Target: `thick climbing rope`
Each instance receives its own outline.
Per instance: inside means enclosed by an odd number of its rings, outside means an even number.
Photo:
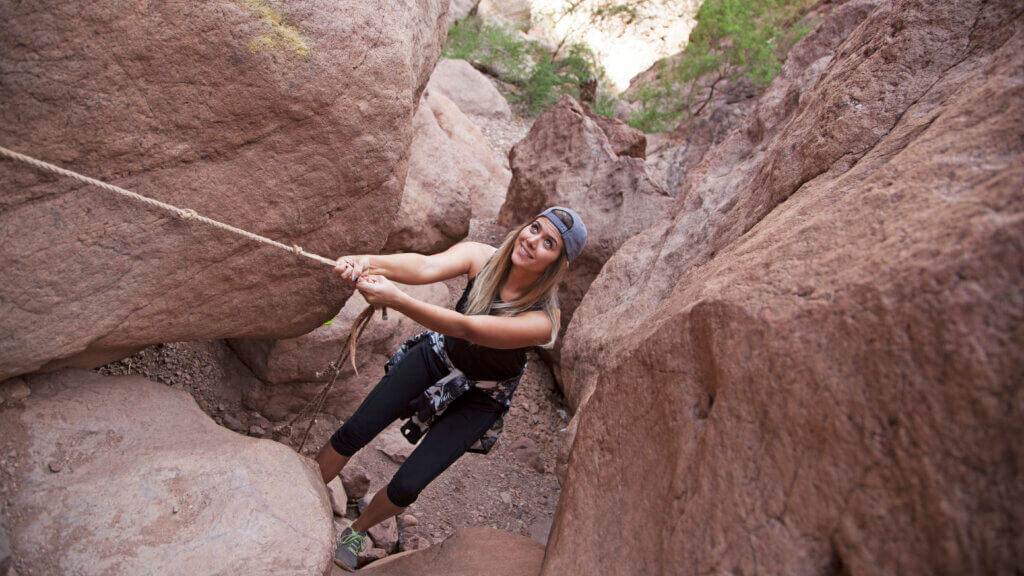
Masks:
[[[0,155],[19,162],[116,193],[171,213],[187,221],[197,221],[218,228],[263,244],[273,246],[303,257],[334,267],[337,261],[313,253],[307,252],[297,245],[290,246],[274,240],[198,214],[195,210],[178,207],[78,173],[0,146]],[[337,360],[330,365],[333,375],[312,400],[305,405],[295,417],[286,424],[275,427],[271,433],[277,441],[290,434],[292,425],[306,417],[311,418],[298,449],[301,453],[315,420],[315,415],[321,411],[328,394],[340,374],[345,358],[349,358],[356,373],[355,356],[356,342],[372,317],[374,308],[371,304],[361,313],[352,326],[347,344],[343,349]],[[387,320],[387,308],[382,308],[382,318]]]
[[[204,216],[191,209],[178,207],[142,195],[120,187],[71,171],[49,163],[8,149],[0,146],[0,155],[22,162],[40,169],[61,175],[131,198],[157,208],[170,212],[183,219],[193,221],[198,221],[211,226],[222,229],[260,243],[276,247],[330,266],[335,266],[335,260],[305,251],[298,245],[289,246],[271,239]]]
[[[279,441],[283,438],[290,437],[292,432],[292,427],[295,423],[309,417],[310,421],[305,430],[297,451],[301,454],[315,420],[316,414],[320,413],[329,393],[341,372],[346,356],[350,360],[354,371],[358,374],[355,362],[355,356],[356,342],[371,319],[374,311],[373,306],[368,306],[355,320],[350,330],[347,346],[343,348],[337,359],[329,365],[329,369],[333,371],[331,378],[309,402],[289,421],[285,424],[274,427],[271,432],[273,438]],[[317,378],[323,376],[323,372],[317,372]]]

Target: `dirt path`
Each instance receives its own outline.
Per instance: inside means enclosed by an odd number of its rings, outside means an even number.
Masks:
[[[566,423],[564,402],[548,370],[535,355],[531,354],[527,372],[515,396],[502,438],[489,455],[467,454],[425,490],[408,511],[420,521],[413,531],[437,543],[458,528],[472,526],[489,526],[530,536],[545,543],[560,491],[553,471],[560,434]],[[244,407],[235,384],[244,368],[223,341],[156,344],[132,356],[96,369],[103,374],[140,374],[152,380],[190,392],[201,408],[216,421],[254,437],[269,437],[271,427],[277,424]],[[371,492],[384,486],[399,466],[381,451],[379,439],[353,457],[352,464],[363,467],[371,478]],[[320,414],[303,453],[311,457],[341,422],[330,415]],[[296,430],[292,447],[297,447],[302,430]],[[527,444],[524,449],[512,450],[518,444]]]

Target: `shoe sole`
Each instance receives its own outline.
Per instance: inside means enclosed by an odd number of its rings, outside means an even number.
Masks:
[[[355,568],[351,568],[339,560],[335,558],[333,558],[334,564],[340,568],[348,572],[355,572],[356,570]]]

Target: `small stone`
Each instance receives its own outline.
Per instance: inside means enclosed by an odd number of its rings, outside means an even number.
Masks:
[[[249,427],[249,434],[252,436],[261,436],[265,434],[265,430],[262,426],[254,425]]]
[[[373,562],[384,558],[388,556],[388,552],[382,549],[374,547],[359,554],[357,558],[357,566],[361,568],[362,567]]]
[[[271,424],[269,420],[262,415],[258,413],[254,413],[253,418],[255,424],[265,429],[270,428]]]
[[[528,528],[528,534],[530,538],[546,546],[553,522],[551,518],[537,520]]]
[[[347,506],[348,498],[340,477],[334,477],[327,485],[329,499],[335,516],[344,516],[347,512]]]
[[[341,480],[348,497],[352,499],[357,499],[361,498],[367,494],[370,483],[370,479],[365,469],[357,465],[348,465],[341,471]]]
[[[397,519],[398,528],[403,529],[415,526],[418,524],[418,519],[413,515],[409,514],[400,515]]]
[[[230,414],[225,414],[223,417],[224,426],[236,432],[240,432],[244,430],[243,424],[234,416]]]
[[[172,507],[172,514],[176,515],[179,511],[178,507],[176,505]]]
[[[512,501],[512,498],[511,493],[506,491],[500,494],[500,498],[503,503],[507,505],[511,505]]]
[[[399,533],[399,539],[398,548],[400,552],[419,550],[430,547],[431,543],[429,539],[417,533],[407,530]]]
[[[26,398],[31,395],[31,390],[21,378],[12,378],[3,383],[0,389],[0,401],[6,401],[15,402]]]
[[[512,453],[522,462],[536,471],[542,473],[546,470],[543,459],[538,446],[534,441],[528,438],[521,438],[514,441],[511,447]]]
[[[53,473],[59,473],[63,468],[62,464],[58,461],[52,461],[48,463],[49,470]]]
[[[399,536],[395,518],[390,518],[369,529],[368,532],[376,546],[383,549],[389,553],[394,552],[398,546]]]
[[[386,431],[379,436],[378,450],[394,462],[398,464],[403,464],[412,452],[415,446],[409,443],[401,434],[398,429],[393,428]]]

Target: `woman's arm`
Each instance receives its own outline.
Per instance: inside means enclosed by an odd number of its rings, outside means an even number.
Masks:
[[[512,317],[505,317],[485,315],[467,315],[418,300],[406,294],[385,278],[377,276],[365,276],[358,279],[357,287],[369,303],[394,309],[430,330],[467,340],[486,347],[501,349],[512,349],[544,344],[550,340],[552,326],[547,314],[542,311],[531,311]]]
[[[366,274],[379,275],[400,283],[413,285],[426,284],[445,280],[464,274],[475,275],[495,250],[492,246],[476,242],[462,242],[434,255],[425,255],[410,253],[387,255],[369,255],[345,256],[339,259],[335,271],[350,280]]]

